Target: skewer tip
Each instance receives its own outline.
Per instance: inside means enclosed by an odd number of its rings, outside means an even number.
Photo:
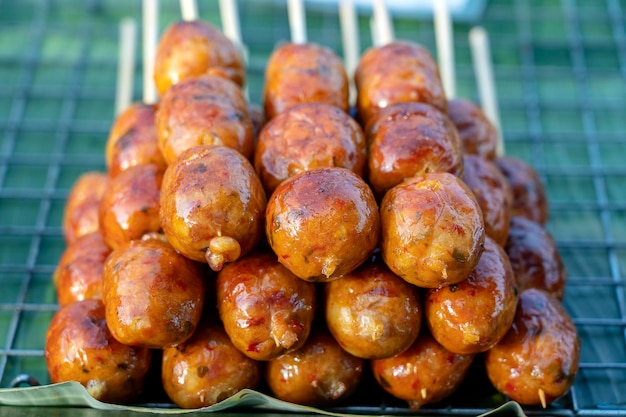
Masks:
[[[545,392],[543,389],[539,388],[538,390],[538,394],[542,408],[545,409],[547,406]]]

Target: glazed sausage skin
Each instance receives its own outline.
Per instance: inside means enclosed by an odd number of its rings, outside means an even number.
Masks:
[[[380,247],[383,260],[393,272],[408,282],[423,288],[435,288],[460,282],[467,277],[477,264],[482,253],[485,236],[483,216],[480,208],[472,192],[459,178],[449,173],[428,173],[423,175],[409,178],[391,189],[385,195],[380,205],[381,225],[382,229]]]
[[[464,379],[474,359],[475,354],[459,354],[448,351],[433,338],[428,331],[422,331],[416,341],[405,351],[397,355],[387,358],[371,360],[371,365],[374,376],[381,387],[393,396],[406,401],[411,409],[416,410],[427,404],[439,402],[453,393]]]
[[[422,320],[422,305],[418,289],[392,273],[381,260],[366,263],[353,272],[324,285],[324,303],[326,323],[330,332],[343,349],[355,356],[366,359],[390,357],[407,349],[416,339],[420,331]]]
[[[549,215],[549,206],[545,189],[543,184],[535,168],[523,160],[512,156],[503,156],[496,158],[495,163],[508,180],[513,193],[512,215],[525,217],[543,225],[546,223]]]
[[[496,389],[521,404],[536,405],[550,403],[564,395],[573,384],[579,367],[580,353],[580,340],[575,326],[567,312],[559,301],[541,289],[527,289],[520,293],[519,302],[513,325],[502,340],[485,354],[485,367],[489,378]]]
[[[314,285],[298,278],[277,261],[275,255],[269,251],[259,250],[224,267],[217,275],[217,303],[220,317],[226,331],[234,345],[247,356],[256,360],[269,360],[297,349],[304,344],[310,332],[315,313],[316,290]]]
[[[160,215],[160,193],[164,169],[154,164],[143,164],[128,168],[111,180],[107,189],[104,193],[99,208],[99,228],[103,238],[107,245],[114,249],[120,248],[131,241],[140,238],[146,234],[159,232],[161,228]]]
[[[230,147],[240,152],[248,159],[252,158],[254,146],[254,131],[243,92],[236,84],[225,78],[214,75],[205,75],[181,81],[167,91],[162,97],[156,116],[159,147],[168,165],[184,151],[199,145],[221,145]]]
[[[485,237],[484,250],[476,267],[465,280],[449,286],[435,289],[430,289],[426,292],[424,304],[426,322],[434,338],[447,349],[455,353],[468,354],[484,352],[492,347],[502,339],[512,324],[517,305],[518,295],[514,274],[507,256],[502,247],[490,238]]]
[[[441,81],[437,64],[428,50],[419,44],[406,41],[394,41],[383,46],[370,48],[362,55],[355,72],[355,81],[358,93],[357,104],[358,117],[362,125],[366,126],[369,120],[383,108],[392,104],[406,102],[421,102],[430,104],[445,113],[447,109],[447,102]]]
[[[463,157],[464,172],[461,178],[474,194],[483,214],[486,234],[495,240],[499,245],[504,246],[507,241],[512,213],[513,195],[509,182],[494,163],[479,155],[466,153]]]
[[[492,162],[496,157],[496,151],[498,140],[498,132],[493,124],[478,105],[472,101],[460,98],[448,100],[448,108],[447,115],[455,126],[457,130],[462,144],[463,152],[467,154],[477,154]]]
[[[331,405],[351,396],[358,386],[362,378],[365,364],[363,359],[354,356],[343,350],[325,328],[314,328],[304,345],[299,349],[267,362],[265,369],[265,379],[270,389],[276,398],[298,404],[315,406]]]
[[[67,304],[55,313],[47,331],[44,355],[52,384],[67,381],[76,381],[83,385],[91,396],[100,401],[112,403],[129,403],[136,400],[142,390],[145,376],[150,366],[152,354],[150,350],[146,348],[127,346],[117,341],[110,332],[105,321],[105,309],[101,299],[88,299]]]
[[[156,53],[154,73],[154,78],[159,95],[163,95],[172,86],[183,80],[206,74],[213,74],[230,79],[240,87],[244,85],[245,79],[245,70],[242,56],[237,46],[218,29],[209,23],[199,20],[193,21],[181,21],[169,26],[160,39]]]
[[[346,113],[336,107],[319,103],[305,103],[291,107],[270,120],[260,132],[254,155],[254,164],[268,194],[271,194],[280,183],[292,175],[314,168],[323,167],[343,167],[351,170],[361,177],[365,175],[367,152],[364,135],[360,126]]]
[[[106,320],[111,332],[116,339],[125,344],[159,349],[178,344],[191,337],[200,320],[204,303],[206,286],[205,281],[206,270],[203,265],[187,259],[178,253],[162,238],[151,237],[144,240],[136,240],[112,252],[106,260],[103,273],[103,298],[106,309]]]
[[[226,262],[231,262],[248,253],[261,241],[264,231],[265,212],[267,201],[264,189],[252,165],[243,155],[231,148],[223,146],[210,146],[206,145],[189,149],[168,167],[164,175],[161,192],[161,204],[160,217],[164,234],[175,249],[185,256],[196,261],[205,262],[215,271],[219,271]]]
[[[349,106],[349,88],[348,77],[341,59],[329,48],[313,43],[298,44],[292,43],[286,43],[276,48],[270,56],[266,66],[263,99],[264,109],[266,117],[270,119],[292,106],[303,103],[322,103],[336,107],[347,113]]]
[[[367,129],[368,154],[368,174],[369,183],[377,196],[383,196],[386,191],[409,177],[431,172],[449,172],[460,177],[463,170],[463,163],[461,143],[455,128],[445,114],[428,104],[422,103],[397,103],[380,110],[377,116],[373,118]]]
[[[247,357],[234,346],[220,324],[209,322],[205,320],[198,327],[191,338],[179,345],[163,349],[162,374],[162,380],[163,386],[170,399],[181,408],[192,409],[213,405],[235,394],[245,388],[255,389],[261,378],[260,363]]]
[[[510,260],[519,289],[536,288],[542,289],[555,296],[559,300],[563,300],[567,278],[567,271],[557,247],[552,237],[544,227],[538,223],[521,216],[512,216],[509,235],[505,248]]]
[[[109,182],[108,174],[101,172],[91,171],[85,173],[78,177],[69,192],[65,207],[62,224],[63,233],[67,246],[75,241],[79,236],[99,230],[99,224],[98,213],[100,202]]]
[[[113,178],[126,169],[137,165],[154,164],[164,170],[166,165],[158,143],[158,133],[156,127],[155,117],[157,106],[140,103],[133,103],[117,117],[109,133],[105,149],[105,160],[109,177]]]
[[[71,244],[67,246],[60,259],[53,275],[53,280],[57,293],[57,299],[60,306],[85,299],[102,299],[102,277],[105,260],[112,250],[103,240],[100,232],[92,232],[78,238]]]
[[[280,263],[301,279],[314,282],[327,282],[338,278],[350,272],[363,263],[376,248],[380,234],[380,219],[375,198],[371,190],[364,180],[348,169],[334,167],[313,169],[293,176],[281,183],[269,199],[266,212],[266,237]]]

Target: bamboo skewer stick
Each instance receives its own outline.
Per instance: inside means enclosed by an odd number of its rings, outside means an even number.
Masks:
[[[373,26],[375,29],[371,32],[375,34],[374,39],[375,40],[374,45],[381,46],[392,42],[395,37],[392,20],[385,0],[372,0],[373,12]]]
[[[155,104],[158,100],[158,95],[154,79],[154,70],[158,37],[158,0],[143,0],[142,9],[143,30],[142,33],[143,57],[143,102],[146,104]]]
[[[116,90],[115,113],[117,116],[130,105],[133,99],[133,85],[135,61],[136,49],[136,33],[137,31],[135,19],[127,18],[120,21],[119,34],[119,55]]]
[[[356,100],[356,88],[354,84],[354,73],[358,64],[359,56],[359,49],[360,42],[358,28],[358,20],[354,4],[352,0],[340,0],[339,7],[339,13],[342,37],[344,64],[349,80],[349,91],[350,97],[349,101],[352,105]]]
[[[288,0],[288,17],[289,21],[291,42],[297,44],[302,44],[307,42],[307,33],[305,13],[304,0]]]
[[[505,149],[503,140],[495,86],[490,55],[490,50],[488,38],[486,31],[481,27],[473,27],[469,33],[469,39],[471,48],[475,74],[478,88],[481,105],[485,113],[495,126],[498,136],[498,140],[496,148],[496,155],[499,157],[505,155]]]
[[[181,10],[182,20],[187,21],[192,21],[198,19],[198,13],[197,2],[194,0],[180,0],[180,4]]]
[[[437,47],[438,62],[445,94],[448,99],[452,99],[456,97],[456,76],[452,25],[447,0],[433,0],[434,21]]]

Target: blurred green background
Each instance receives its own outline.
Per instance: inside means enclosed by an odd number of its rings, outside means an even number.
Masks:
[[[454,29],[458,96],[478,100],[467,35],[473,24],[483,25],[490,35],[494,70],[507,153],[525,159],[536,168],[545,184],[550,200],[550,219],[547,226],[557,242],[570,276],[564,304],[575,320],[583,340],[581,370],[572,393],[552,407],[551,412],[564,415],[618,414],[626,411],[626,295],[624,290],[626,261],[626,0],[487,0],[479,20],[455,22]],[[60,227],[66,195],[78,176],[88,170],[104,170],[104,145],[113,119],[118,49],[118,24],[122,18],[134,17],[141,26],[141,2],[118,0],[0,0],[0,387],[7,387],[16,374],[29,373],[45,383],[48,379],[42,354],[47,324],[57,307],[50,277],[65,247]],[[238,0],[242,34],[249,54],[248,85],[250,100],[260,105],[263,85],[263,72],[268,56],[276,44],[289,38],[285,1]],[[335,9],[307,9],[308,40],[321,43],[342,54],[339,20]],[[394,16],[396,37],[420,42],[436,54],[432,20],[422,16]],[[181,18],[177,1],[161,1],[159,30]],[[220,26],[218,1],[199,1],[199,17]],[[369,16],[362,14],[359,21],[362,52],[371,45]],[[142,99],[140,43],[135,68],[134,100]]]

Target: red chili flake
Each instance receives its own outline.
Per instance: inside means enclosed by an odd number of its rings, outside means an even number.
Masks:
[[[455,223],[450,223],[449,229],[454,232],[462,236],[465,235],[465,231],[464,230],[459,224]]]
[[[516,391],[516,389],[513,383],[509,382],[508,381],[505,385],[504,390],[507,392],[512,392]]]
[[[468,293],[470,296],[474,296],[476,295],[476,291],[473,289],[472,289],[468,291]]]
[[[419,380],[420,379],[417,379],[413,381],[411,385],[412,390],[416,391],[420,389],[421,384]]]
[[[296,320],[294,320],[291,322],[291,326],[297,330],[299,332],[300,332],[304,330],[304,325],[298,321]]]
[[[259,348],[260,343],[256,342],[258,343],[252,343],[248,345],[247,351],[250,352],[259,352],[260,350],[260,346]]]
[[[280,256],[284,259],[287,259],[291,256],[288,254],[284,254]]]

